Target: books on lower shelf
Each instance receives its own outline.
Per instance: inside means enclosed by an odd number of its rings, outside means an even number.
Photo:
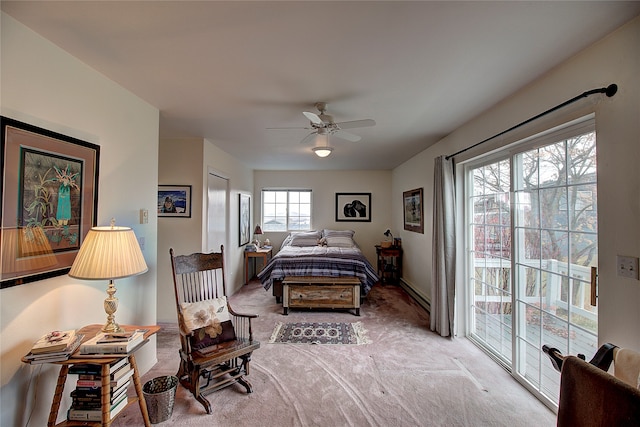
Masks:
[[[72,407],[68,410],[67,417],[70,421],[102,421],[102,411],[101,406],[93,409],[77,408]],[[110,415],[110,419],[112,419],[127,406],[128,400],[125,392],[120,398],[120,400],[111,404]]]
[[[114,339],[112,335],[101,332],[94,337],[88,340],[80,346],[80,354],[85,355],[96,354],[100,355],[127,354],[141,343],[144,338],[144,331],[135,331],[133,335],[122,338],[119,340]]]
[[[101,375],[101,364],[83,363],[78,363],[73,365],[69,369],[69,374],[88,375]],[[114,362],[109,365],[109,373],[112,374],[118,370],[122,367],[129,364],[128,358],[124,355],[123,357]]]
[[[94,389],[102,387],[102,378],[98,376],[93,379],[78,379],[76,383],[76,389]],[[133,370],[128,364],[128,369],[122,368],[126,370],[116,379],[114,379],[112,374],[109,382],[112,389],[120,387],[123,384],[133,375]]]
[[[102,421],[102,366],[98,364],[83,363],[72,365],[69,369],[69,374],[77,374],[76,388],[71,392],[72,404],[67,413],[68,421]],[[127,391],[132,382],[131,378],[134,372],[133,368],[129,362],[128,357],[124,357],[110,364],[109,369],[109,391],[110,419],[116,416],[128,403]]]
[[[34,353],[33,350],[24,357],[30,364],[48,363],[67,360],[78,348],[81,344],[84,334],[74,334],[72,341],[60,350],[55,351],[39,352]]]

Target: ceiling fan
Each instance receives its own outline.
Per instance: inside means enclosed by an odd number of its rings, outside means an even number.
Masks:
[[[300,142],[305,143],[311,141],[316,135],[325,136],[335,136],[345,140],[355,142],[361,140],[360,136],[344,131],[344,129],[350,129],[354,128],[374,126],[377,123],[371,119],[358,120],[341,122],[335,122],[332,116],[326,113],[327,105],[325,102],[318,102],[314,105],[318,110],[320,114],[309,112],[303,112],[303,115],[310,120],[310,125],[306,127],[272,128],[267,129],[305,129],[313,131]]]

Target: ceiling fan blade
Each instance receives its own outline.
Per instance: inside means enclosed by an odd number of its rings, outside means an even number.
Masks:
[[[315,137],[316,133],[317,132],[311,132],[311,133],[306,136],[306,137],[302,139],[300,143],[304,144],[310,141]]]
[[[307,127],[301,127],[297,126],[299,127],[268,127],[265,129],[269,130],[273,130],[290,129],[303,129],[310,130],[313,128]]]
[[[313,123],[319,125],[324,125],[324,123],[320,117],[317,114],[309,112],[303,112],[304,115]]]
[[[337,130],[332,134],[338,137],[349,141],[356,142],[360,140],[361,138],[360,136],[346,132],[341,130]]]
[[[335,124],[341,129],[348,129],[353,128],[366,127],[375,126],[376,123],[375,120],[369,119],[363,119],[365,120],[360,120],[341,122]]]

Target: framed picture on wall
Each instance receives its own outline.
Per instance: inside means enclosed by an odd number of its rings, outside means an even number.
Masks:
[[[410,231],[420,233],[424,233],[423,204],[423,188],[403,192],[404,229]]]
[[[191,218],[191,185],[158,185],[157,210],[158,217],[174,217]]]
[[[338,222],[371,222],[371,193],[336,193],[336,205],[335,220]]]
[[[239,246],[243,246],[249,243],[250,237],[250,202],[251,196],[247,194],[239,194]]]
[[[2,229],[0,233],[0,241],[2,257],[0,272],[0,289],[68,273],[83,240],[90,228],[96,224],[98,177],[100,146],[5,117],[0,117],[1,130],[2,172],[0,183],[2,189]]]

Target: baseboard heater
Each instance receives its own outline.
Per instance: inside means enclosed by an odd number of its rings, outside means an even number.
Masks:
[[[419,294],[406,282],[401,278],[399,282],[400,286],[423,308],[430,313],[430,302],[423,297]]]

